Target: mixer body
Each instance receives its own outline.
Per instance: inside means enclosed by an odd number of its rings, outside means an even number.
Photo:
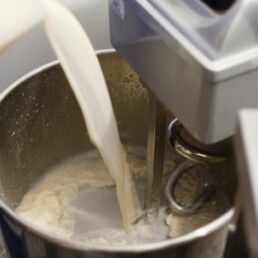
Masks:
[[[256,84],[258,75],[257,65],[258,61],[257,48],[253,40],[256,36],[255,23],[244,29],[244,24],[249,23],[248,19],[254,15],[249,9],[257,10],[257,4],[245,8],[246,1],[237,1],[229,12],[223,15],[212,12],[199,1],[145,1],[141,0],[129,1],[124,0],[116,1],[110,0],[110,20],[111,42],[115,48],[137,72],[148,88],[183,124],[188,131],[198,140],[205,143],[212,143],[220,141],[235,134],[235,128],[238,110],[243,107],[256,107],[258,99]],[[193,12],[195,16],[191,21],[190,17]],[[240,34],[236,27],[243,29]],[[186,11],[192,8],[192,13]]]

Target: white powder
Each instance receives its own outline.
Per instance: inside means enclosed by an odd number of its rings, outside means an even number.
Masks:
[[[41,227],[49,229],[52,232],[59,233],[70,237],[73,233],[74,222],[75,222],[74,214],[69,207],[69,203],[79,194],[80,188],[87,183],[91,185],[91,186],[100,187],[104,185],[114,185],[114,182],[107,172],[102,162],[97,159],[87,159],[79,157],[59,165],[48,172],[46,176],[31,189],[24,197],[22,201],[16,210],[18,214],[32,223]]]

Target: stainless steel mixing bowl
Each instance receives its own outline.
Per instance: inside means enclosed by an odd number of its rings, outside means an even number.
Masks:
[[[228,232],[228,226],[233,214],[233,209],[229,210],[212,222],[183,236],[156,243],[133,246],[102,246],[85,244],[53,235],[44,230],[35,227],[20,218],[15,214],[14,210],[24,194],[28,191],[34,182],[50,167],[66,159],[94,148],[89,141],[86,128],[78,105],[61,68],[57,61],[38,69],[27,75],[8,88],[0,97],[0,176],[1,180],[0,187],[1,192],[0,213],[0,219],[1,227],[9,255],[13,258],[51,258],[124,257],[221,257],[225,247],[225,242]],[[146,146],[147,136],[147,113],[148,93],[142,86],[138,77],[126,63],[114,52],[104,52],[99,54],[99,59],[104,72],[111,96],[123,144],[128,145]]]

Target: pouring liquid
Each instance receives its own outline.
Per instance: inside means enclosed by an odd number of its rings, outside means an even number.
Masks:
[[[119,202],[125,230],[130,231],[132,222],[142,213],[139,206],[134,184],[130,175],[123,148],[121,144],[114,114],[106,84],[98,61],[93,48],[85,33],[76,19],[69,11],[60,4],[54,1],[49,1],[43,0],[42,3],[46,11],[45,28],[49,39],[59,59],[81,108],[91,140],[97,147],[111,175],[114,179],[116,183],[117,195]]]

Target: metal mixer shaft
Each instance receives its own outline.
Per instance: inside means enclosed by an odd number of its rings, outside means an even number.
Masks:
[[[147,176],[145,196],[145,208],[148,214],[158,214],[159,209],[162,190],[163,162],[164,163],[165,140],[166,132],[166,112],[164,108],[156,99],[152,94],[150,94],[149,103],[149,118],[148,131],[147,154]]]

